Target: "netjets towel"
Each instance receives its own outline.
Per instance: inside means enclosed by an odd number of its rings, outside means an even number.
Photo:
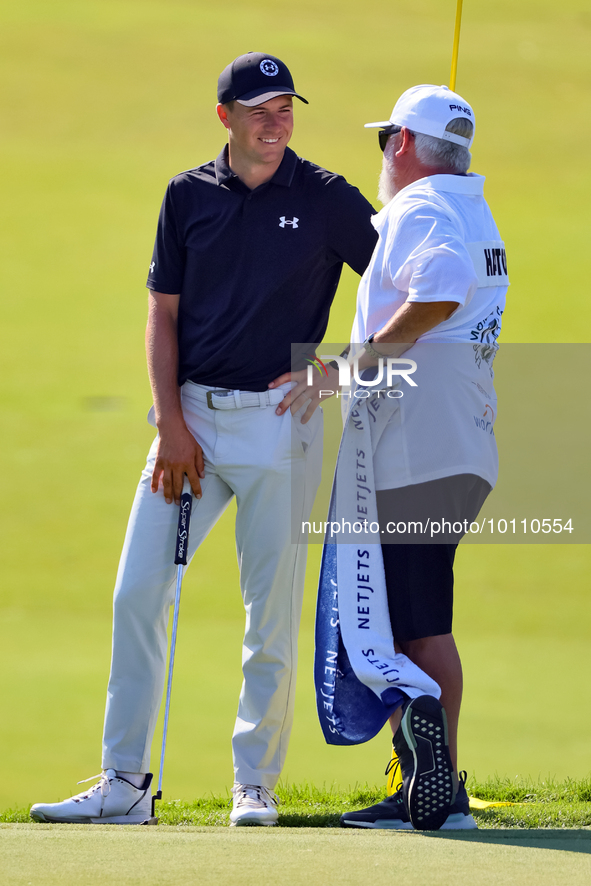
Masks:
[[[353,400],[341,443],[329,514],[329,522],[345,521],[338,537],[327,534],[323,554],[318,597],[316,627],[315,676],[318,713],[326,741],[330,744],[345,745],[361,743],[374,737],[404,698],[428,694],[440,697],[440,687],[404,655],[395,651],[388,608],[383,562],[379,537],[372,454],[381,434],[397,403],[382,391],[366,399]]]
[[[354,744],[373,738],[399,703],[403,693],[411,697],[426,693],[439,697],[439,687],[403,655],[395,653],[388,610],[376,504],[376,490],[410,485],[460,473],[475,473],[494,486],[499,468],[493,427],[497,410],[492,367],[496,346],[467,343],[418,343],[404,355],[416,362],[412,388],[401,380],[396,390],[373,385],[355,390],[341,443],[329,514],[329,526],[324,548],[317,607],[315,677],[319,717],[328,744]],[[340,528],[333,536],[330,523]]]

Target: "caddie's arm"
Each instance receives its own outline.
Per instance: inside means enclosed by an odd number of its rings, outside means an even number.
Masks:
[[[401,305],[388,322],[375,334],[371,343],[375,350],[385,356],[398,357],[412,346],[418,339],[422,335],[449,318],[459,306],[459,302],[451,301],[429,302],[407,302]],[[359,370],[377,365],[378,360],[370,355],[367,350],[363,349],[357,353]]]
[[[306,425],[315,410],[321,402],[334,394],[339,388],[339,370],[328,364],[327,369],[328,375],[320,374],[315,371],[312,377],[312,385],[308,385],[308,370],[303,370],[286,373],[271,382],[269,388],[277,387],[288,382],[294,383],[291,389],[276,409],[276,414],[280,416],[290,409],[293,415],[307,403],[307,407],[301,418],[301,423]]]
[[[158,451],[152,476],[151,491],[156,493],[161,482],[166,502],[179,504],[186,473],[196,498],[201,498],[200,478],[205,476],[202,448],[189,431],[183,417],[178,380],[178,337],[177,332],[179,296],[150,291],[148,318],[146,333],[146,350],[149,375],[152,391],[156,423],[159,433]]]

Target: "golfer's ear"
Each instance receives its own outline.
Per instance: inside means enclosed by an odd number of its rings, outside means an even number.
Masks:
[[[217,104],[216,109],[217,113],[220,120],[226,129],[230,129],[230,121],[229,121],[226,108],[221,104]]]

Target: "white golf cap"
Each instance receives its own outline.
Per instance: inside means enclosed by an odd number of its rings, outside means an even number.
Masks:
[[[450,141],[462,146],[470,147],[474,137],[474,128],[470,139],[446,131],[446,127],[453,118],[464,117],[475,125],[474,112],[461,96],[453,92],[446,86],[438,86],[425,84],[413,87],[404,92],[395,105],[389,120],[365,124],[365,128],[383,128],[393,125],[404,126],[415,132]]]

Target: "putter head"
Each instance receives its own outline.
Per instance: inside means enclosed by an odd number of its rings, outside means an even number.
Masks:
[[[157,824],[158,820],[156,816],[155,809],[155,805],[156,801],[162,799],[162,791],[157,789],[157,792],[152,796],[151,801],[151,818],[145,821],[149,824]]]

